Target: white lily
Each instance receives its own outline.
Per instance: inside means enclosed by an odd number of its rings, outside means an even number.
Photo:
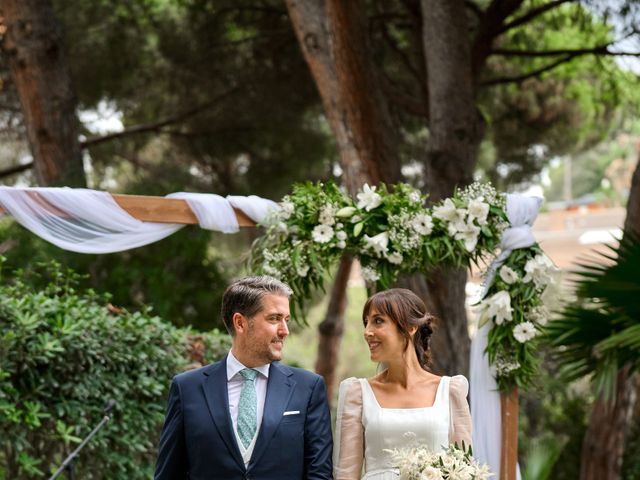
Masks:
[[[487,219],[489,211],[489,204],[483,202],[481,197],[469,201],[468,212],[469,217],[477,219],[479,225],[484,225],[487,223]]]
[[[388,249],[389,236],[387,232],[383,232],[371,237],[365,235],[363,236],[367,248],[372,248],[379,257],[385,255]]]
[[[493,319],[496,325],[500,325],[506,321],[512,321],[512,314],[511,299],[509,294],[506,290],[501,290],[481,303],[481,309],[487,317]]]
[[[371,187],[367,183],[363,187],[362,191],[357,194],[358,204],[357,202],[357,207],[361,209],[363,208],[367,211],[369,211],[380,206],[382,202],[382,198],[376,191],[376,186]]]

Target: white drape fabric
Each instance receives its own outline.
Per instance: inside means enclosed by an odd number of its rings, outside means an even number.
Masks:
[[[244,212],[252,220],[257,223],[261,222],[269,213],[275,209],[280,209],[279,205],[275,202],[271,200],[262,198],[254,195],[246,196],[233,196],[229,195],[226,198],[232,207],[236,208]]]
[[[139,221],[120,207],[109,193],[86,189],[56,188],[30,188],[0,187],[0,206],[19,223],[33,233],[63,249],[80,253],[99,254],[118,252],[146,245],[160,240],[180,230],[184,225]],[[235,233],[240,229],[233,209],[235,205],[256,222],[263,220],[270,210],[279,207],[275,202],[255,196],[245,197],[233,197],[234,204],[219,195],[178,192],[167,196],[171,198],[182,198],[187,202],[199,221],[201,228],[228,233]]]
[[[500,478],[501,432],[501,413],[500,394],[485,351],[488,342],[487,337],[493,322],[488,322],[477,330],[471,344],[470,359],[470,393],[473,428],[473,443],[474,457],[489,465],[496,478]],[[492,263],[488,270],[481,295],[482,299],[490,287],[496,272],[513,250],[532,246],[536,241],[531,229],[542,203],[542,198],[510,194],[507,197],[506,211],[510,225],[503,234],[501,242],[501,253]],[[476,325],[480,319],[478,314]]]

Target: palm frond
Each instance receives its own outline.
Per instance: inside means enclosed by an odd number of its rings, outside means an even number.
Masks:
[[[595,252],[590,259],[581,261],[580,270],[574,272],[577,300],[563,308],[558,317],[547,326],[547,337],[551,344],[556,347],[555,356],[562,366],[561,373],[568,381],[587,375],[593,375],[593,384],[597,393],[603,393],[606,399],[612,399],[615,391],[618,370],[627,364],[634,370],[640,370],[640,238],[626,233],[619,245],[610,249],[612,253]]]

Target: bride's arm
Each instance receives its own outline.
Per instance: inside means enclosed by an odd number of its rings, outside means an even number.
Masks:
[[[362,422],[362,392],[360,382],[354,378],[349,378],[340,383],[336,423],[334,453],[334,480],[359,480],[361,476],[364,454],[364,430]]]
[[[472,441],[472,425],[470,412],[467,397],[469,389],[469,384],[466,378],[460,374],[451,378],[450,385],[450,444],[452,445],[456,442],[461,448],[463,440],[466,447],[470,446]]]

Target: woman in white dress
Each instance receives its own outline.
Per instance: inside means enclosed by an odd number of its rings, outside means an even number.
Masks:
[[[339,480],[397,480],[399,475],[387,450],[416,445],[426,446],[436,451],[455,443],[471,445],[471,420],[467,401],[468,383],[464,376],[440,377],[428,371],[430,341],[434,318],[427,312],[424,302],[408,289],[392,289],[377,293],[368,299],[363,309],[364,337],[369,347],[372,361],[383,363],[386,368],[379,374],[368,379],[348,378],[340,384],[334,451],[334,479]]]

